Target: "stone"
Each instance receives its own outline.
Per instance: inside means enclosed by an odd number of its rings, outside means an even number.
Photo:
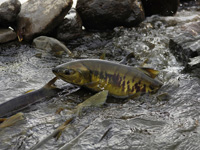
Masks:
[[[66,41],[74,39],[78,37],[82,34],[82,21],[79,15],[76,11],[75,9],[71,9],[69,12],[68,16],[67,14],[64,20],[56,29],[56,38],[62,41],[63,41],[67,42]]]
[[[32,40],[35,36],[46,34],[54,29],[57,25],[61,23],[66,15],[70,9],[72,5],[72,0],[50,0],[46,1],[36,0],[30,0],[22,4],[21,11],[18,16],[17,23],[17,33],[19,37],[20,40],[24,39],[24,40],[28,41]]]
[[[197,57],[190,58],[190,61],[185,68],[184,71],[193,73],[194,75],[200,78],[200,73],[199,75],[200,69],[200,56],[195,56]]]
[[[190,62],[187,64],[191,67],[198,66],[199,70],[200,68],[200,56],[196,56],[198,57],[190,58]]]
[[[17,37],[15,32],[10,29],[0,29],[0,43],[5,43],[16,39],[16,37]]]
[[[198,56],[198,50],[199,52],[198,48],[199,46],[196,48],[194,47],[200,39],[200,37],[194,37],[191,35],[187,33],[181,33],[183,34],[178,34],[180,35],[173,37],[175,38],[170,39],[169,46],[169,47],[171,51],[175,56],[177,60],[182,62],[186,66],[189,61],[189,59],[194,57]]]
[[[58,56],[58,55],[62,55],[64,51],[65,52],[68,53],[71,57],[72,53],[70,51],[64,44],[57,40],[57,39],[45,36],[40,36],[36,38],[33,41],[32,45],[36,48],[48,51],[49,52],[51,52]]]
[[[145,15],[148,16],[155,15],[170,16],[174,15],[176,13],[179,6],[179,0],[142,0],[143,8],[144,6]]]
[[[76,9],[80,16],[83,22],[83,26],[87,29],[96,29],[101,30],[108,29],[112,29],[117,26],[121,26],[130,27],[136,26],[140,23],[145,19],[144,13],[141,1],[139,0],[122,0],[124,1],[118,0],[111,0],[107,1],[103,0],[78,0],[77,3]]]
[[[200,50],[200,22],[192,22],[194,23],[189,23],[182,26],[182,32],[171,39],[170,38],[169,47],[171,52],[173,53],[177,60],[181,61],[185,67],[185,70],[190,72],[194,72],[195,69],[199,70],[199,65],[200,67],[198,60],[199,62]]]
[[[188,23],[182,26],[181,30],[184,32],[188,33],[194,36],[196,36],[200,35],[200,22],[190,22],[192,23]]]
[[[15,22],[17,18],[17,16],[20,11],[21,7],[21,3],[17,0],[8,0],[2,3],[0,3],[0,26],[3,27],[7,27]]]

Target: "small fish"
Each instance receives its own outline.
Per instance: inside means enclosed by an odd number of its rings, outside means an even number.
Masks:
[[[17,112],[18,112],[28,106],[42,100],[42,99],[54,96],[59,92],[63,90],[63,89],[56,88],[56,87],[52,85],[56,82],[57,78],[56,77],[51,80],[44,86],[40,89],[32,92],[27,93],[12,99],[4,103],[0,104],[0,117],[10,116],[11,115]]]
[[[94,59],[83,59],[66,63],[53,68],[53,73],[59,78],[67,82],[77,85],[86,87],[92,90],[97,91],[108,90],[110,95],[119,98],[124,98],[133,96],[133,97],[139,93],[155,93],[163,85],[159,80],[154,79],[159,72],[155,70],[148,68],[141,68],[133,67],[108,61],[104,60]]]

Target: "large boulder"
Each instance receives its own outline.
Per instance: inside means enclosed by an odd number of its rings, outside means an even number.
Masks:
[[[57,27],[56,32],[56,38],[62,41],[63,41],[67,42],[65,41],[71,40],[78,37],[82,34],[82,21],[79,15],[76,11],[75,9],[71,9],[69,12],[68,16],[67,14],[63,22]]]
[[[14,23],[15,22],[18,14],[20,12],[21,6],[21,2],[20,4],[19,0],[8,0],[6,1],[2,2],[4,3],[0,2],[0,26],[3,27],[7,27]]]
[[[83,26],[87,29],[107,29],[111,28],[111,29],[117,26],[123,26],[130,27],[138,25],[141,22],[145,19],[144,13],[141,1],[139,0],[108,0],[110,1],[102,0],[78,0],[76,8],[83,22]]]
[[[17,37],[15,32],[10,29],[0,29],[0,44],[3,43],[5,43],[13,40],[17,38],[15,37]]]
[[[145,15],[148,16],[154,15],[158,14],[156,15],[169,16],[174,15],[177,11],[179,4],[179,0],[142,0],[143,8],[144,6]]]
[[[196,22],[192,23],[189,23],[183,26],[182,28],[182,32],[171,39],[170,40],[169,46],[171,51],[179,61],[181,61],[185,67],[185,70],[191,71],[191,69],[193,73],[197,68],[199,71],[199,61],[198,61],[200,54],[200,22]]]
[[[40,0],[29,0],[23,4],[17,20],[17,32],[20,40],[25,39],[23,40],[29,41],[33,39],[36,36],[40,35],[45,34],[54,29],[57,25],[61,23],[66,15],[70,9],[72,5],[72,0],[50,0],[46,1]]]

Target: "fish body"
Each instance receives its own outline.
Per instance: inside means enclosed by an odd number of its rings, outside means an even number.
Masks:
[[[157,91],[162,85],[161,81],[156,80],[148,74],[148,70],[143,70],[138,68],[120,64],[104,60],[94,59],[84,59],[70,62],[60,65],[56,67],[52,70],[55,75],[59,78],[67,82],[81,86],[83,86],[95,91],[109,90],[109,95],[120,98],[124,98],[128,97],[133,96],[139,93],[152,93]]]
[[[57,87],[52,86],[55,82],[57,79],[58,78],[54,78],[46,84],[46,85],[39,89],[35,91],[27,93],[12,99],[4,103],[0,104],[0,117],[10,116],[11,115],[17,112],[18,112],[23,109],[30,105],[42,100],[43,99],[54,96],[60,91],[64,89],[55,88]]]

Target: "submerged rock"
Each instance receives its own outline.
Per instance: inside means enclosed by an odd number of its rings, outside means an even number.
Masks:
[[[17,37],[15,32],[13,30],[9,29],[0,29],[0,43],[5,43],[13,40],[17,38],[15,37]]]
[[[56,0],[58,1],[50,0],[46,1],[34,0],[30,0],[23,4],[22,3],[22,7],[21,11],[17,20],[17,29],[18,35],[21,41],[23,37],[26,41],[32,40],[35,36],[48,33],[48,32],[52,30],[59,24],[63,21],[64,17],[70,9],[72,5],[72,0]]]
[[[21,3],[17,0],[8,0],[2,3],[0,1],[0,26],[3,27],[7,27],[14,22],[17,18],[17,16],[20,11],[21,7]]]
[[[124,1],[118,0],[112,0],[108,1],[102,0],[78,0],[76,8],[81,17],[81,18],[83,22],[83,26],[87,29],[106,29],[111,28],[111,29],[117,26],[125,26],[130,27],[138,25],[141,22],[145,19],[144,13],[141,1],[139,0],[131,0],[133,1],[125,0]]]
[[[52,52],[56,55],[58,55],[56,56],[63,54],[61,53],[66,52],[70,55],[72,55],[72,54],[68,48],[62,43],[56,39],[49,37],[45,36],[41,36],[36,38],[33,40],[33,46],[36,48]]]
[[[142,0],[143,8],[144,6],[145,15],[148,16],[154,15],[156,14],[164,16],[169,16],[174,15],[177,11],[179,4],[179,0]]]
[[[62,41],[66,41],[76,38],[80,36],[82,32],[82,21],[79,15],[76,11],[75,9],[71,9],[69,12],[68,16],[67,14],[63,22],[57,27],[56,32],[56,38]]]

